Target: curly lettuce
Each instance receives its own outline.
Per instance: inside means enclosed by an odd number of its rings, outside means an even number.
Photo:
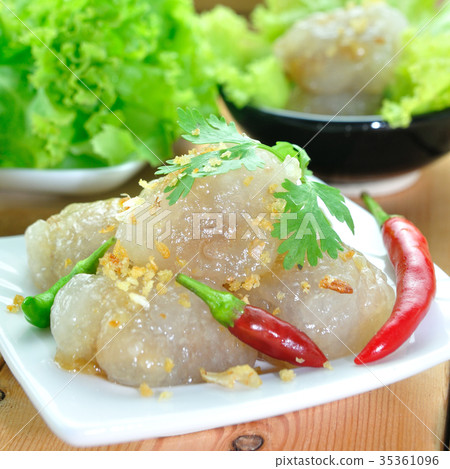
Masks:
[[[251,15],[251,19],[254,27],[270,41],[274,40],[289,29],[296,21],[303,19],[313,13],[330,11],[331,10],[344,7],[350,4],[354,5],[367,3],[372,0],[266,0],[263,4],[256,6]],[[385,0],[387,4],[392,6],[403,12],[411,24],[415,26],[422,24],[434,15],[436,11],[436,0]]]
[[[202,48],[212,75],[223,89],[228,98],[232,100],[237,106],[243,106],[250,103],[276,107],[288,99],[290,86],[279,63],[272,53],[271,43],[264,36],[250,28],[245,18],[236,14],[232,9],[220,5],[209,11],[202,14],[200,24],[200,32],[204,38]]]
[[[7,7],[0,5],[0,167],[68,168],[112,165],[135,159],[146,160],[156,166],[171,156],[173,143],[179,135],[176,110],[178,106],[193,106],[207,113],[216,111],[217,88],[215,79],[208,73],[202,50],[202,37],[197,33],[198,19],[191,0],[72,0],[42,0],[34,2],[10,0]]]
[[[412,40],[404,50],[396,67],[393,83],[385,90],[385,98],[382,103],[381,114],[389,122],[392,127],[405,127],[409,125],[413,116],[446,109],[450,107],[450,3],[416,38],[412,30],[408,32],[405,41]]]
[[[220,71],[218,78],[228,98],[239,107],[249,104],[282,108],[286,106],[291,85],[284,76],[281,63],[276,60],[271,48],[274,41],[297,21],[319,11],[324,12],[347,5],[349,0],[267,0],[255,8],[250,16],[250,22],[244,27],[242,18],[237,19],[234,13],[221,8],[212,11],[203,17],[203,28],[221,36],[221,41],[214,41],[216,69]],[[385,91],[383,103],[380,112],[392,127],[408,126],[413,116],[450,107],[450,1],[420,0],[386,0],[388,4],[402,11],[411,25],[404,35],[405,47],[396,64],[395,79]],[[255,45],[254,52],[241,51],[240,44],[247,42]],[[352,4],[364,3],[371,0],[352,0]],[[239,32],[233,35],[233,29]]]

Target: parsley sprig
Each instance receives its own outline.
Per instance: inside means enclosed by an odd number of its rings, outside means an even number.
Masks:
[[[260,142],[238,132],[233,122],[227,123],[224,117],[211,116],[206,119],[197,109],[178,109],[179,125],[187,133],[182,135],[184,139],[196,144],[234,144],[228,148],[213,150],[187,158],[175,158],[167,161],[165,165],[158,168],[156,175],[168,174],[179,170],[178,180],[173,185],[166,187],[165,192],[170,192],[168,199],[171,206],[189,193],[196,178],[199,178],[226,173],[233,170],[239,169],[243,166],[248,170],[253,171],[259,168],[263,168],[265,164],[256,153],[256,148],[262,148],[272,152],[283,162],[287,155],[293,156],[303,149],[287,142],[279,142],[272,147],[261,144]]]
[[[271,152],[282,161],[289,155],[298,159],[301,171],[300,185],[287,179],[281,184],[285,191],[273,194],[275,197],[286,201],[284,211],[272,232],[272,236],[282,240],[277,252],[285,255],[283,264],[286,271],[297,265],[303,265],[306,258],[313,267],[326,251],[332,258],[338,257],[338,251],[343,250],[342,242],[320,205],[321,200],[332,216],[344,223],[354,232],[354,225],[351,215],[339,190],[310,179],[311,173],[307,168],[310,160],[305,150],[287,142],[279,142],[274,146],[268,146],[238,132],[233,122],[227,123],[224,117],[211,116],[206,119],[197,109],[178,110],[179,125],[186,133],[183,138],[195,144],[232,144],[228,147],[213,150],[197,155],[179,157],[169,160],[157,170],[156,174],[167,174],[178,172],[175,182],[165,188],[171,206],[190,192],[195,179],[224,173],[244,167],[251,172],[266,165],[255,150],[261,148]]]

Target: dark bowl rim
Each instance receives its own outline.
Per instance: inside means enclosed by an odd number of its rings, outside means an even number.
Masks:
[[[324,124],[336,124],[353,125],[378,123],[383,127],[387,127],[391,128],[389,123],[380,115],[375,114],[371,115],[351,115],[341,116],[337,114],[333,115],[308,113],[304,112],[278,108],[274,108],[269,106],[257,106],[249,104],[241,107],[237,106],[222,93],[223,100],[227,106],[230,104],[238,110],[244,110],[246,109],[267,114],[281,118],[307,122],[314,122]],[[413,116],[410,125],[420,121],[437,119],[443,116],[450,118],[450,107],[443,109]]]

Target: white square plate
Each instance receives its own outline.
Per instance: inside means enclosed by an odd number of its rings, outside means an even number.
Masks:
[[[263,385],[256,389],[240,387],[230,390],[211,384],[200,384],[174,387],[170,390],[173,394],[169,400],[158,401],[157,397],[145,398],[135,389],[114,384],[95,376],[71,374],[60,369],[54,362],[55,345],[49,330],[38,330],[27,323],[21,314],[6,313],[6,307],[17,293],[25,296],[37,293],[28,274],[24,237],[0,238],[0,351],[15,376],[44,420],[56,435],[70,444],[78,446],[100,445],[187,433],[265,418],[333,401],[384,386],[418,373],[450,358],[450,279],[442,270],[436,267],[438,286],[436,298],[428,314],[411,339],[392,355],[369,366],[355,366],[351,356],[332,361],[333,370],[321,369],[296,369],[297,378],[290,382],[282,382],[276,372],[262,375]],[[392,279],[393,275],[377,226],[371,215],[352,202],[347,201],[356,225],[355,237],[341,226],[336,226],[344,241],[363,253]]]

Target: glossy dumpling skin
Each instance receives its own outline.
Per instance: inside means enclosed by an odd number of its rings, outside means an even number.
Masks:
[[[250,300],[294,325],[306,333],[319,346],[329,359],[333,359],[348,355],[357,354],[382,325],[390,315],[395,299],[394,289],[388,284],[385,274],[372,264],[361,254],[347,247],[335,260],[326,255],[320,259],[317,266],[312,267],[306,263],[300,270],[296,267],[289,271],[285,271],[280,264],[276,265],[271,273],[261,278],[261,287],[251,291],[249,295]]]
[[[281,60],[287,75],[299,86],[292,97],[289,107],[308,112],[322,114],[375,114],[381,102],[383,91],[393,76],[393,65],[395,57],[401,46],[402,33],[408,25],[407,20],[400,11],[382,2],[367,2],[366,4],[350,6],[329,11],[315,13],[297,22],[275,42],[274,51]]]
[[[76,262],[87,257],[105,241],[116,233],[118,222],[115,215],[122,209],[119,197],[90,203],[80,203],[70,204],[59,213],[50,217],[45,221],[40,219],[28,227],[25,233],[25,237],[29,268],[33,281],[38,288],[46,290],[60,278],[70,272]]]
[[[238,364],[254,364],[257,353],[232,336],[226,329],[214,320],[204,302],[175,283],[170,284],[159,294],[153,291],[145,298],[134,289],[137,298],[122,290],[109,278],[103,275],[76,275],[58,294],[51,315],[51,330],[57,345],[57,360],[64,368],[78,369],[90,361],[94,362],[111,381],[137,387],[144,383],[153,387],[201,382],[200,367],[211,371],[221,371]]]

